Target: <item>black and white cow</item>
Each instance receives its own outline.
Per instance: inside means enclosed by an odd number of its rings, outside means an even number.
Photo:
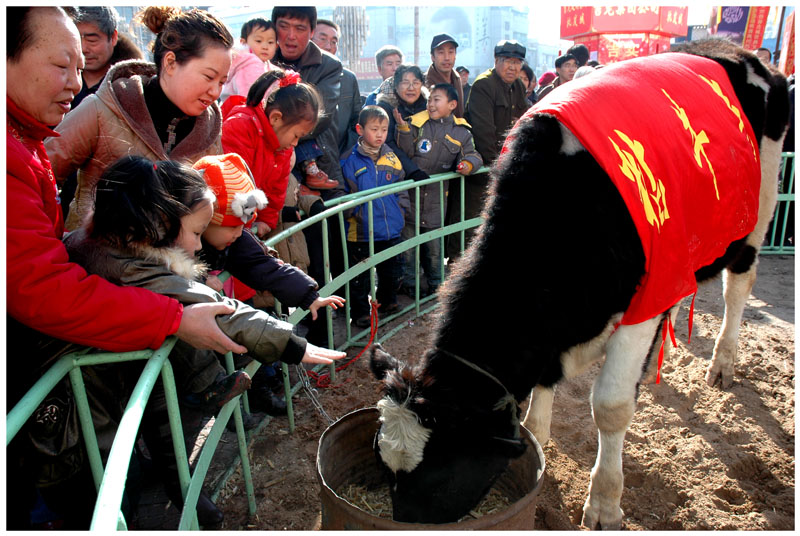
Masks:
[[[371,368],[384,383],[385,395],[378,403],[382,425],[376,439],[376,454],[389,470],[395,521],[442,523],[457,520],[478,503],[511,459],[521,455],[526,447],[519,435],[519,403],[531,396],[530,408],[522,423],[543,444],[549,440],[554,387],[561,378],[571,378],[606,356],[591,393],[592,414],[599,432],[599,448],[583,513],[583,524],[590,528],[617,529],[622,525],[622,442],[634,413],[639,388],[659,353],[666,320],[674,321],[680,299],[642,321],[627,324],[623,319],[647,271],[644,248],[629,208],[608,175],[572,132],[552,115],[535,113],[515,127],[508,152],[497,161],[481,227],[439,294],[442,309],[431,347],[414,366],[399,362],[378,347],[372,350]],[[781,147],[789,113],[786,80],[751,54],[722,40],[690,44],[680,51],[714,60],[723,67],[754,135],[760,163],[760,186],[756,186],[757,224],[746,236],[724,244],[718,259],[691,269],[689,275],[700,282],[724,270],[725,317],[705,380],[728,387],[733,379],[739,326],[745,302],[755,280],[757,255],[775,206]],[[685,132],[666,132],[657,150],[671,152],[686,134],[696,147],[696,165],[702,165],[703,133],[690,130],[691,117],[683,114]],[[681,112],[677,88],[665,87],[662,93],[675,102],[674,111]],[[641,120],[669,124],[671,113],[655,118],[642,113]],[[726,177],[714,177],[717,192],[726,192]],[[673,222],[680,211],[667,191]],[[668,278],[655,282],[668,288],[672,283]],[[628,102],[634,110],[646,103]],[[584,79],[603,75],[604,68]],[[653,155],[639,151],[643,160]]]

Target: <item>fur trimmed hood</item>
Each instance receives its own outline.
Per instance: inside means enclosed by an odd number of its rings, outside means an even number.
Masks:
[[[162,269],[190,281],[202,281],[208,271],[208,266],[179,248],[174,246],[160,248],[138,243],[129,243],[125,248],[118,248],[101,239],[90,238],[87,226],[65,235],[64,241],[72,261],[83,266],[87,271],[101,276],[116,284],[125,284],[132,279],[152,276],[151,272],[163,272]]]
[[[164,265],[170,271],[188,280],[197,281],[205,277],[208,271],[208,266],[194,257],[190,257],[186,252],[177,247],[156,248],[152,246],[141,244],[129,244],[129,250],[134,256],[148,261]]]

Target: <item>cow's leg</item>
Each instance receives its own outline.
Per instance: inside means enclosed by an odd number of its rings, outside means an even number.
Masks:
[[[603,356],[607,342],[621,316],[615,316],[609,322],[601,334],[586,343],[577,345],[566,352],[561,357],[562,370],[564,379],[569,379],[580,374]],[[539,444],[543,446],[549,441],[553,402],[555,394],[555,385],[548,387],[536,385],[531,393],[529,406],[523,423],[524,427],[532,432]]]
[[[723,290],[725,302],[725,310],[720,332],[716,340],[712,360],[706,374],[706,382],[711,387],[719,380],[723,388],[727,389],[732,385],[734,376],[734,366],[737,354],[738,338],[744,308],[756,279],[756,263],[754,262],[750,270],[744,273],[738,274],[726,269],[723,275]]]
[[[527,429],[533,434],[539,444],[543,447],[549,440],[552,415],[552,407],[555,394],[555,385],[548,387],[538,385],[533,388],[531,393],[529,406],[524,420],[522,424]]]
[[[660,316],[637,325],[623,325],[612,335],[608,343],[605,362],[594,384],[591,397],[593,417],[599,432],[598,453],[595,466],[592,470],[588,496],[584,506],[583,525],[589,528],[598,528],[616,530],[620,529],[623,513],[620,507],[620,502],[623,486],[622,458],[623,440],[635,411],[637,388],[645,359],[658,339],[657,334],[664,317]]]
[[[733,382],[739,331],[745,305],[756,280],[757,255],[773,217],[777,200],[777,184],[781,160],[782,140],[773,140],[765,137],[760,144],[762,179],[759,200],[759,211],[757,224],[745,241],[745,248],[751,248],[749,256],[744,256],[744,260],[736,261],[726,269],[723,275],[723,291],[725,302],[724,316],[720,333],[716,339],[713,357],[705,378],[708,385],[712,386],[719,380],[724,389],[729,388]]]

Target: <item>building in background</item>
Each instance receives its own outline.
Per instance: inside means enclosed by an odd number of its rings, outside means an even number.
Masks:
[[[154,35],[145,26],[135,21],[135,15],[145,7],[143,6],[114,6],[119,16],[118,31],[123,32],[128,34],[139,49],[143,51],[147,60],[152,60],[152,54],[150,46],[154,39]]]
[[[398,46],[404,53],[406,62],[417,64],[424,72],[430,64],[430,44],[432,36],[446,32],[458,40],[457,63],[468,68],[473,78],[493,65],[493,48],[501,39],[515,39],[529,47],[528,62],[534,66],[551,64],[557,54],[553,47],[531,47],[538,42],[528,34],[530,12],[528,7],[492,6],[368,6],[357,9],[363,10],[364,24],[359,23],[356,32],[367,35],[354,35],[355,48],[363,40],[358,60],[342,57],[346,65],[357,74],[361,93],[368,93],[381,81],[374,58],[375,51],[386,44]],[[259,8],[231,7],[213,7],[209,10],[226,23],[236,36],[245,22],[255,16],[269,18],[273,6]],[[331,6],[317,6],[317,17],[332,20],[341,26],[343,36],[354,30],[347,25],[348,20],[360,20],[360,14]],[[537,52],[543,54],[543,58],[536,57]]]

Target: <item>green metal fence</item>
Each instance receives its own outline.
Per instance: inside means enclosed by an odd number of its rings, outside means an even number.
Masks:
[[[91,471],[98,494],[91,530],[127,529],[127,525],[120,508],[129,464],[144,409],[157,379],[161,377],[166,396],[169,419],[185,506],[179,522],[180,530],[197,529],[196,504],[211,461],[229,419],[233,414],[250,513],[254,515],[256,507],[247,449],[248,438],[244,431],[239,396],[227,403],[220,411],[191,474],[186,452],[176,388],[168,356],[177,339],[170,337],[159,349],[122,353],[91,353],[89,348],[61,357],[26,394],[7,415],[6,441],[8,445],[52,389],[66,377],[71,382]],[[339,198],[326,204],[326,210],[269,239],[266,245],[273,245],[313,224],[321,222],[326,283],[319,291],[321,296],[330,296],[336,289],[344,288],[347,301],[344,312],[346,318],[350,318],[349,281],[370,269],[372,299],[375,299],[375,266],[386,259],[412,249],[416,251],[414,302],[391,315],[380,318],[380,325],[385,325],[399,317],[411,313],[416,317],[435,309],[435,296],[420,297],[419,245],[431,240],[441,240],[443,256],[445,236],[459,234],[462,251],[465,245],[464,231],[480,224],[480,218],[465,220],[462,201],[460,222],[444,226],[445,197],[444,184],[448,181],[460,181],[463,192],[464,177],[449,172],[418,182],[408,181]],[[344,212],[367,202],[370,221],[372,216],[372,202],[380,197],[406,190],[416,198],[415,206],[419,207],[419,187],[438,183],[441,203],[441,228],[420,234],[418,208],[415,217],[415,236],[376,255],[370,229],[370,258],[351,267],[348,262]],[[131,395],[105,466],[101,460],[80,367],[119,362],[146,360],[146,365]],[[794,234],[794,153],[784,153],[778,206],[762,254],[794,254],[794,245],[787,242]],[[291,386],[287,366],[283,363],[282,368],[291,431],[295,428],[291,399],[302,387],[303,381]],[[342,350],[363,343],[370,330],[354,333],[349,322],[345,322],[345,341],[336,348]],[[333,276],[330,270],[330,247],[342,247],[345,272]],[[328,244],[328,228],[331,224],[339,226],[340,244]],[[332,313],[327,307],[325,311],[329,340],[334,341]],[[377,342],[386,341],[406,325],[401,323],[383,334]],[[308,312],[298,309],[287,316],[296,325]],[[261,364],[254,361],[244,369],[252,376]],[[226,356],[226,367],[229,373],[234,371],[231,353]],[[332,364],[329,371],[334,381],[335,369]],[[478,173],[489,172],[486,167]]]
[[[761,254],[772,254],[793,255],[795,250],[794,241],[794,210],[795,204],[794,200],[795,152],[783,153],[780,178],[778,200],[773,220],[767,233],[766,240],[761,250]]]
[[[199,528],[196,513],[197,501],[210,464],[229,419],[233,414],[250,513],[255,514],[255,497],[247,450],[248,437],[244,430],[239,397],[230,401],[219,411],[192,472],[188,462],[176,387],[168,356],[177,339],[170,336],[160,349],[121,353],[100,352],[87,348],[61,357],[24,396],[7,415],[6,441],[8,445],[52,389],[65,378],[70,382],[74,395],[88,461],[98,495],[90,530],[128,529],[121,507],[129,465],[144,410],[157,379],[161,377],[165,392],[170,426],[178,467],[180,486],[185,505],[179,523],[179,530],[195,530]],[[416,218],[417,236],[371,257],[355,266],[348,266],[343,212],[367,202],[370,221],[372,216],[372,202],[377,198],[410,189],[419,204],[419,187],[438,183],[442,206],[441,218],[444,223],[445,192],[444,185],[447,181],[460,180],[462,189],[464,178],[454,173],[435,175],[427,180],[418,182],[406,181],[391,186],[351,195],[330,202],[325,211],[307,219],[269,240],[266,245],[273,245],[311,225],[321,222],[322,228],[326,284],[319,291],[321,296],[330,296],[334,290],[344,286],[348,302],[344,311],[349,319],[349,280],[370,269],[374,300],[375,266],[387,258],[413,248],[419,249],[419,245],[433,239],[443,240],[448,233],[461,233],[462,250],[464,245],[463,230],[479,225],[480,219],[476,218],[420,234],[418,207]],[[81,367],[120,362],[147,360],[145,366],[131,394],[105,465],[99,449],[81,371]],[[412,305],[380,320],[381,325],[412,311],[418,316],[434,308],[426,305],[436,297],[419,298],[419,258],[417,254],[416,271],[416,297]],[[302,387],[302,382],[290,386],[288,367],[283,363],[282,368],[291,430],[295,427],[290,398]],[[342,247],[346,271],[333,277],[330,271],[330,247]],[[348,321],[345,342],[337,348],[343,350],[360,342],[368,332],[353,333]],[[342,243],[338,245],[327,244],[329,220],[339,226]],[[326,318],[329,340],[334,340],[331,310],[326,307]],[[299,309],[287,317],[294,325],[308,313]],[[252,376],[261,364],[254,361],[244,369]],[[228,373],[234,372],[232,354],[225,355]],[[379,340],[386,340],[397,332],[398,328],[384,334]],[[373,234],[370,228],[370,253],[374,253]],[[487,173],[489,168],[482,168],[478,173]],[[333,364],[330,368],[332,379],[335,371]]]

